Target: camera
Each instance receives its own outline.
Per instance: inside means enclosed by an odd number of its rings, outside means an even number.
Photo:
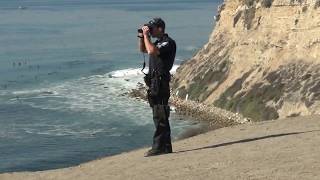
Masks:
[[[151,26],[148,24],[144,24],[144,26],[148,26],[148,27],[150,31],[151,33],[152,31],[152,26]],[[138,29],[138,33],[143,33],[143,30],[142,29]]]

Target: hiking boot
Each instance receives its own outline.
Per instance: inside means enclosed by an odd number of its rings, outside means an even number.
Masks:
[[[166,152],[159,150],[151,149],[145,153],[144,156],[145,157],[154,156],[164,154],[166,154]]]
[[[164,150],[165,153],[172,153],[173,151],[172,150],[172,146],[170,145],[171,146],[166,146]]]

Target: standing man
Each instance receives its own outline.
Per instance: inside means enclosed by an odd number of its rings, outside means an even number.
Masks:
[[[152,109],[153,115],[153,119],[156,129],[153,138],[153,144],[151,149],[147,152],[146,152],[145,156],[151,156],[169,153],[173,152],[172,151],[171,138],[171,133],[169,121],[170,107],[168,106],[168,102],[170,95],[170,90],[169,83],[171,78],[170,71],[174,63],[175,56],[176,52],[176,45],[175,41],[168,36],[165,32],[165,22],[160,18],[154,18],[147,24],[143,26],[140,30],[138,35],[139,39],[139,47],[141,52],[149,54],[149,71],[145,78],[146,85],[148,86],[147,95],[149,104]],[[151,41],[150,36],[158,39],[154,42]]]

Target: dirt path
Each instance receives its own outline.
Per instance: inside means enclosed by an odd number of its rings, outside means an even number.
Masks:
[[[146,158],[142,156],[147,149],[142,149],[127,153],[122,154],[93,161],[74,167],[40,172],[10,173],[0,175],[0,180],[34,180],[38,179],[71,180],[108,180],[117,179],[121,180],[132,179],[142,180],[161,179],[165,180],[172,179],[176,180],[211,179],[293,179],[301,180],[314,179],[320,179],[320,116],[308,116],[267,122],[248,124],[224,128],[180,141],[174,143],[174,153],[167,155]]]

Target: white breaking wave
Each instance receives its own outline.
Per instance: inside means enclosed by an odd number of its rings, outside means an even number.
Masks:
[[[53,127],[48,129],[44,129],[28,128],[24,128],[25,133],[42,135],[59,136],[67,136],[86,137],[84,138],[92,137],[99,133],[102,133],[107,131],[106,130],[106,129],[99,128],[101,129],[74,129],[65,125],[64,126],[58,127]],[[108,132],[110,135],[111,136],[113,136],[117,134],[117,132]]]
[[[171,74],[175,74],[177,69],[179,66],[180,65],[173,65],[173,66],[170,72]]]
[[[131,68],[127,69],[119,70],[108,73],[111,77],[117,78],[122,77],[131,77],[136,76],[143,75],[143,72],[146,73],[148,73],[149,69],[147,68],[145,68],[142,73],[141,69],[135,68]],[[173,66],[170,72],[171,74],[175,74],[176,71],[179,66],[180,65],[173,65]]]
[[[90,124],[90,122],[103,124],[110,123],[110,127],[114,127],[113,123],[122,123],[130,126],[131,123],[140,126],[144,126],[152,124],[152,114],[149,105],[143,101],[137,101],[122,94],[136,87],[138,83],[143,81],[143,73],[138,69],[129,68],[108,73],[101,75],[95,75],[53,84],[39,89],[24,90],[11,92],[7,95],[12,97],[8,103],[17,104],[25,104],[34,108],[48,110],[71,113],[85,113],[89,118],[85,121],[76,121],[63,117],[56,116],[55,125],[48,125],[45,121],[41,124],[31,124],[22,128],[25,133],[32,134],[56,136],[73,136],[81,138],[90,138],[95,136],[96,134],[103,133],[109,136],[131,136],[131,134],[126,132],[122,133],[117,129],[111,128],[97,127],[91,128],[86,126],[83,122]],[[174,128],[183,128],[185,122],[177,121]],[[171,73],[174,73],[178,67],[176,64],[172,69]],[[0,137],[7,133],[0,133]],[[95,116],[99,117],[96,120]],[[92,114],[92,120],[90,117]]]
[[[126,69],[115,71],[101,75],[95,75],[65,82],[52,84],[46,87],[37,89],[25,90],[10,92],[11,96],[10,103],[22,103],[27,104],[35,108],[53,110],[83,112],[95,112],[103,115],[107,115],[111,113],[116,114],[122,114],[129,117],[132,117],[137,124],[143,125],[151,122],[146,122],[142,121],[141,115],[149,108],[146,102],[140,102],[121,95],[137,87],[137,84],[143,82],[143,74],[140,68],[129,68]],[[178,66],[174,66],[171,73],[174,73]]]
[[[123,114],[136,120],[136,123],[143,125],[150,122],[141,121],[141,115],[149,108],[145,101],[136,101],[122,94],[129,92],[132,89],[136,88],[138,83],[143,83],[143,74],[140,68],[129,68],[127,69],[119,70],[110,72],[103,75],[95,75],[61,83],[52,84],[49,86],[34,90],[25,90],[12,92],[10,102],[13,103],[24,103],[36,108],[62,111],[89,112],[95,112],[103,115],[107,115],[111,113],[118,114]],[[174,65],[171,72],[173,75],[176,71],[178,65]]]
[[[198,49],[198,47],[190,45],[188,46],[182,47],[182,49],[189,51],[194,51]]]
[[[110,72],[112,73],[107,73],[111,76],[109,77],[117,78],[126,77],[128,78],[134,76],[138,76],[143,74],[141,70],[142,69],[136,69],[131,68],[127,69],[121,70]],[[147,73],[148,71],[148,69],[145,69],[144,72]]]
[[[11,93],[18,96],[19,95],[37,95],[41,94],[46,95],[56,95],[59,93],[55,91],[47,91],[43,89],[40,89],[36,90],[29,90],[15,91]]]
[[[148,73],[148,68],[145,68],[143,72],[142,72],[140,68],[127,68],[129,69],[118,70],[107,73],[103,75],[95,75],[87,77],[80,78],[80,79],[62,83],[58,83],[54,84],[49,87],[42,88],[29,90],[23,90],[11,92],[2,92],[2,96],[11,94],[17,96],[30,96],[34,95],[41,96],[41,95],[46,96],[59,96],[62,90],[65,91],[68,85],[73,85],[79,83],[78,85],[90,85],[93,87],[98,86],[102,86],[106,85],[105,89],[106,88],[114,89],[116,92],[120,92],[117,90],[129,90],[136,87],[137,83],[143,83],[143,73]],[[177,69],[180,65],[174,65],[169,73],[175,74]],[[85,92],[90,93],[90,90]],[[72,89],[76,87],[70,88]]]

